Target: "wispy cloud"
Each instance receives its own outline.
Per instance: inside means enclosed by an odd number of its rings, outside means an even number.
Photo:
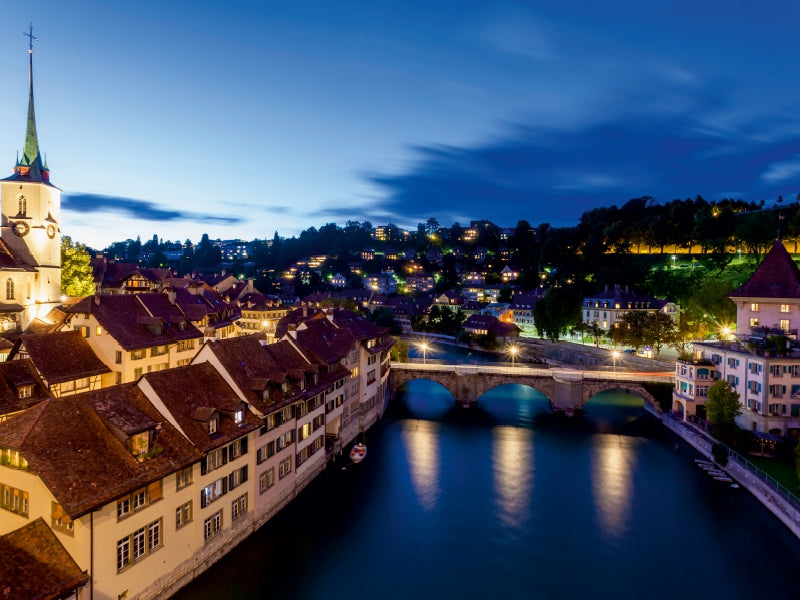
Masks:
[[[765,181],[774,184],[783,182],[790,179],[797,179],[800,175],[800,156],[796,156],[792,159],[778,162],[766,166],[766,170],[760,177]]]
[[[244,219],[238,217],[210,215],[179,210],[166,210],[149,201],[122,197],[80,193],[67,193],[62,196],[62,208],[66,211],[73,211],[83,213],[88,211],[97,212],[119,212],[137,219],[156,221],[189,221],[203,223],[226,225],[234,225],[244,222]]]

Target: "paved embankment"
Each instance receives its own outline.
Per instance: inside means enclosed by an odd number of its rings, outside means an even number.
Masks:
[[[736,461],[730,459],[727,465],[720,468],[726,472],[743,487],[753,494],[756,498],[794,533],[796,537],[800,538],[800,509],[782,495],[780,491],[771,487],[755,473]],[[713,442],[710,438],[700,431],[680,421],[675,420],[669,415],[657,414],[646,406],[645,408],[660,420],[665,426],[692,446],[705,457],[713,461],[711,449]]]

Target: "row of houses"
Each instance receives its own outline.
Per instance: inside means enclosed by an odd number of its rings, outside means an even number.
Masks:
[[[194,326],[155,317],[126,316],[123,307],[111,304],[124,329],[97,325],[85,337],[85,317],[68,310],[59,331],[20,335],[0,369],[0,547],[5,550],[0,579],[14,598],[40,597],[148,598],[168,596],[208,567],[275,514],[325,468],[326,462],[381,417],[388,399],[389,351],[393,343],[387,332],[348,310],[297,309],[277,326],[278,341],[267,345],[259,334],[223,338],[181,337]],[[94,352],[93,347],[125,347],[136,328],[154,343],[144,359],[133,358],[129,350]],[[88,298],[77,305],[93,314],[109,300],[128,298],[145,307],[158,305],[152,294]],[[198,340],[185,365],[175,366],[186,338]],[[19,576],[37,569],[49,575],[35,579]],[[25,546],[35,541],[39,550],[31,557]],[[164,307],[176,308],[163,292]],[[162,370],[155,360],[170,364]],[[157,319],[163,330],[154,331]]]
[[[682,418],[705,417],[705,404],[710,386],[719,380],[727,381],[739,395],[742,414],[737,417],[737,424],[764,439],[777,440],[769,436],[800,437],[800,350],[798,346],[797,329],[800,322],[800,270],[778,239],[749,280],[729,294],[737,309],[736,335],[731,327],[721,332],[718,339],[694,343],[692,356],[680,358],[676,364],[676,381],[673,393],[673,411]]]

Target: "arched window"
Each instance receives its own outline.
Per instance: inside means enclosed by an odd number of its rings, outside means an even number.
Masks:
[[[25,216],[26,214],[26,199],[24,196],[20,195],[18,199],[18,216]]]
[[[14,282],[12,278],[8,278],[6,284],[6,300],[14,300],[15,298]]]

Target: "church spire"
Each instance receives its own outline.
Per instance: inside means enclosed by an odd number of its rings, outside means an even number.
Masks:
[[[14,169],[15,175],[28,181],[45,182],[49,181],[49,171],[43,161],[40,153],[36,128],[34,104],[32,59],[33,55],[33,42],[39,39],[33,35],[31,23],[28,32],[22,34],[29,38],[29,100],[26,129],[25,143],[21,160],[18,159]]]

